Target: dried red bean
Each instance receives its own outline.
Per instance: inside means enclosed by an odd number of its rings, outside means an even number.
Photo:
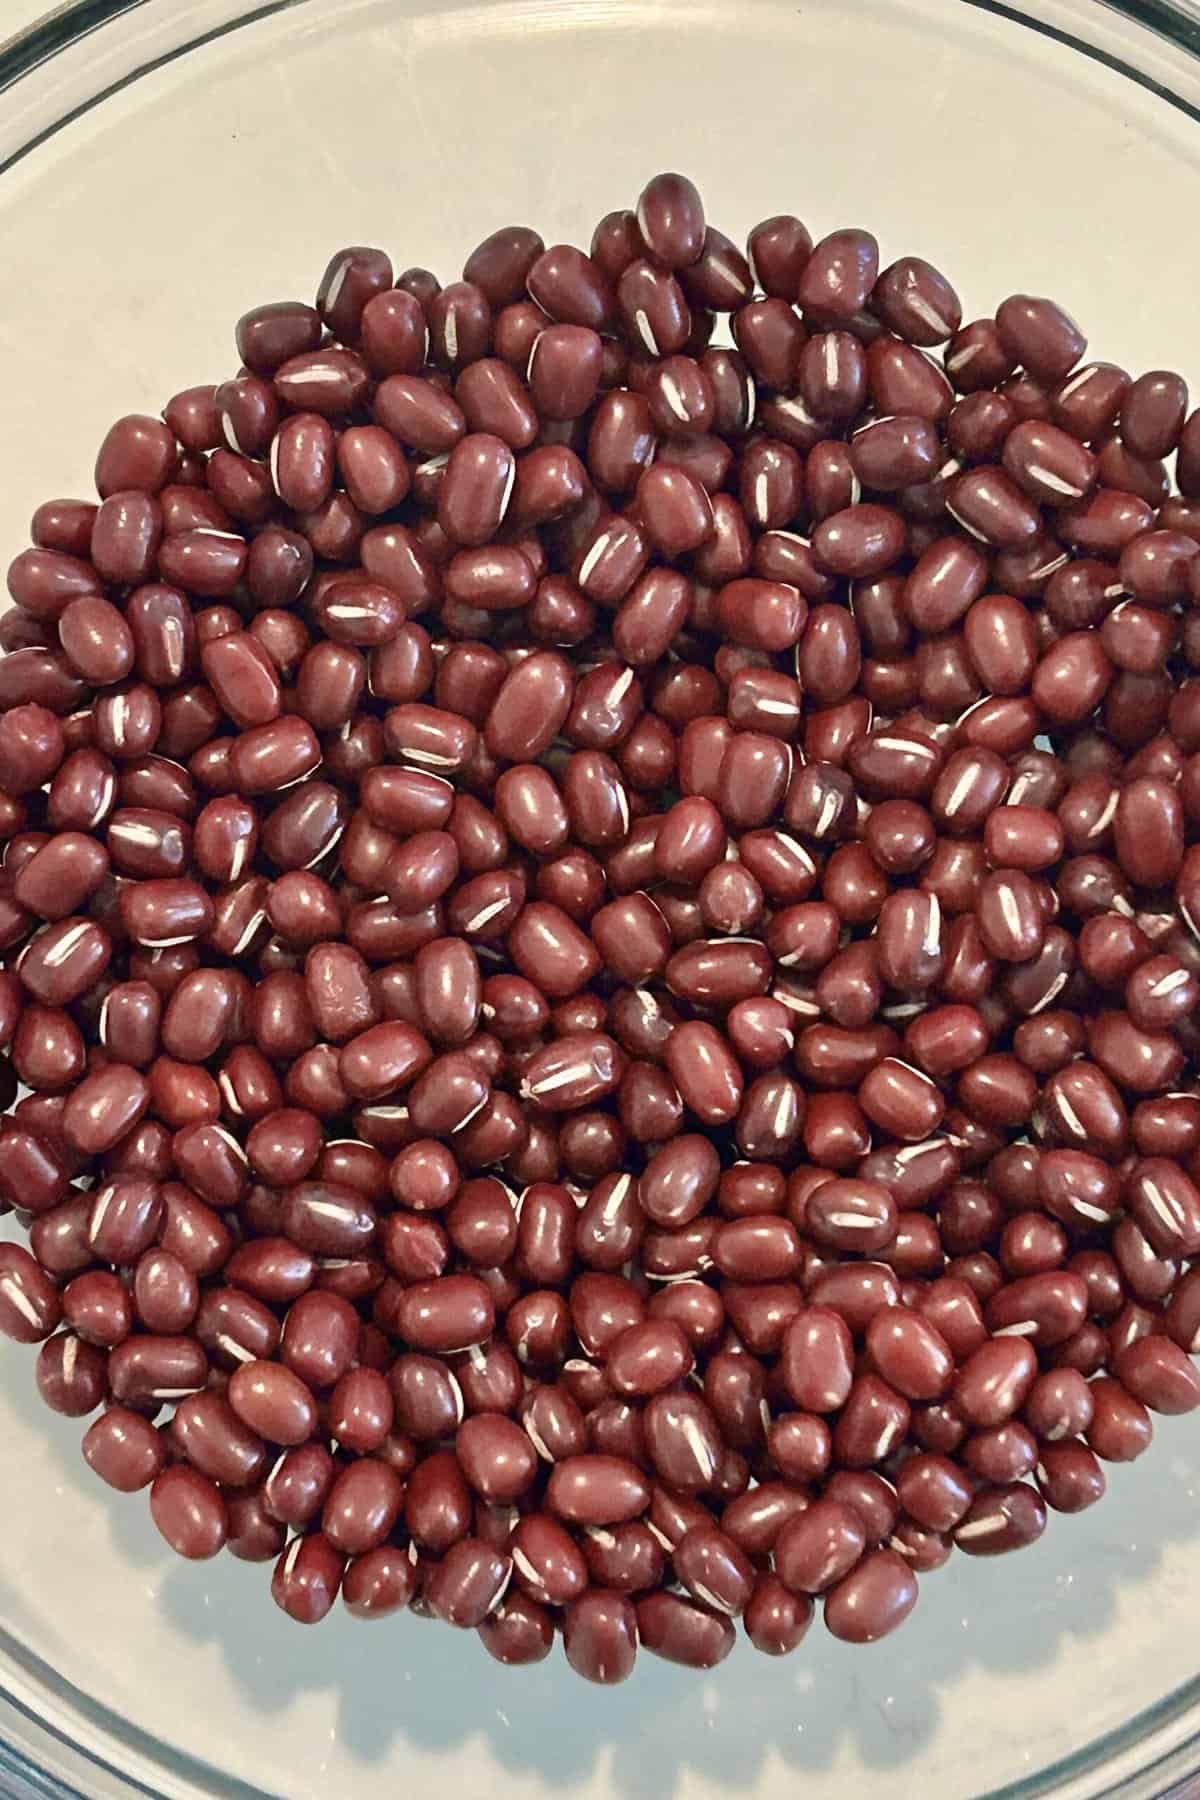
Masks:
[[[833,1635],[853,1643],[873,1642],[897,1628],[908,1616],[917,1601],[917,1583],[911,1569],[902,1556],[890,1549],[879,1549],[870,1552],[827,1593],[824,1612],[825,1624]]]
[[[276,1604],[299,1624],[314,1624],[325,1618],[336,1600],[346,1560],[322,1532],[317,1531],[305,1536],[295,1536],[280,1557],[273,1572],[271,1590]]]
[[[176,1553],[190,1560],[204,1560],[216,1555],[224,1545],[228,1531],[228,1514],[225,1500],[215,1483],[181,1462],[166,1468],[154,1479],[150,1496],[151,1515],[161,1534]]]

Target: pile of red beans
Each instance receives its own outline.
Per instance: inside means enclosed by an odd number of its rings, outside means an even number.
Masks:
[[[88,1465],[121,1492],[147,1488],[155,1524],[180,1555],[273,1562],[273,1597],[297,1621],[411,1609],[476,1631],[500,1662],[536,1662],[562,1637],[578,1674],[615,1683],[645,1650],[707,1669],[744,1633],[768,1655],[799,1645],[820,1598],[832,1634],[865,1643],[897,1627],[955,1545],[973,1556],[1015,1550],[1104,1494],[1104,1468],[1148,1447],[1152,1417],[1200,1403],[1200,1085],[1200,421],[1179,375],[1084,362],[1081,332],[1052,300],[1017,294],[968,325],[946,277],[911,255],[883,268],[872,235],[769,218],[741,249],[710,225],[691,183],[665,174],[596,228],[589,254],[513,226],[481,243],[450,286],[361,246],[333,257],[315,300],[258,306],[237,324],[238,374],[112,426],[95,463],[99,502],[47,501],[9,572],[0,715],[0,1193],[30,1241],[0,1245],[0,1329],[33,1345],[47,1405],[83,1419]]]

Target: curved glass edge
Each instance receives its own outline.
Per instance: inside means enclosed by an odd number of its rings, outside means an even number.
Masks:
[[[36,1769],[12,1747],[0,1741],[0,1781],[4,1794],[12,1800],[81,1800],[77,1790],[69,1789],[54,1778]]]
[[[80,38],[123,15],[148,4],[150,0],[70,0],[8,39],[0,40],[0,89]],[[1195,0],[1091,0],[1094,5],[1139,24],[1200,57],[1200,4]],[[1002,0],[965,0],[984,9],[1026,25],[1035,24],[1016,7],[1002,4]]]
[[[0,42],[0,91],[62,50],[122,15],[144,4],[146,0],[74,0],[35,21],[20,32]]]
[[[1053,1793],[1066,1800],[1086,1794],[1093,1800],[1200,1800],[1200,1726],[1176,1744],[1154,1746],[1151,1740],[1200,1706],[1199,1676],[1138,1717],[1032,1777],[988,1792],[980,1800],[1033,1800]],[[157,1791],[51,1726],[0,1680],[0,1794],[12,1800],[153,1800]],[[131,1722],[85,1696],[6,1633],[0,1632],[0,1663],[20,1667],[42,1691],[52,1692],[76,1713],[124,1742],[150,1764],[147,1773],[165,1772],[166,1761],[216,1800],[267,1800],[262,1791],[234,1781],[140,1732]],[[0,95],[97,31],[153,4],[155,0],[72,0],[0,44]],[[147,74],[238,28],[305,4],[307,0],[268,0],[235,18],[198,33],[133,67],[46,126],[0,164],[0,173],[84,113]],[[1122,74],[1200,123],[1200,108],[1136,65],[1045,16],[1043,7],[1032,13],[1000,0],[961,0],[966,5],[1047,37]],[[1200,0],[1087,0],[1089,11],[1132,23],[1200,61]],[[1095,1788],[1087,1780],[1114,1757],[1127,1757],[1143,1746],[1159,1750],[1152,1763]],[[89,1784],[86,1791],[71,1785],[66,1770],[54,1774],[45,1763],[62,1763],[64,1755]],[[92,1784],[98,1775],[106,1782],[102,1796]]]
[[[1157,76],[1130,63],[1126,57],[1080,34],[1087,16],[1079,16],[1076,30],[1074,17],[1061,25],[1048,15],[1049,8],[1042,7],[1031,13],[1001,0],[964,0],[965,5],[1022,26],[1090,58],[1131,80],[1200,124],[1200,104],[1189,101]],[[1083,0],[1093,22],[1105,13],[1136,24],[1191,56],[1200,60],[1200,10],[1193,0]],[[1080,14],[1078,5],[1067,9],[1069,14]]]
[[[84,1693],[6,1631],[0,1628],[0,1793],[4,1800],[162,1800],[166,1797],[203,1794],[210,1800],[274,1800],[262,1790],[236,1779],[142,1731],[121,1714]],[[17,1690],[11,1672],[16,1671],[23,1694],[50,1696],[64,1724],[55,1725]],[[128,1759],[122,1767],[92,1747],[86,1738],[99,1735],[118,1743]]]
[[[19,83],[56,57],[74,49],[115,22],[142,12],[150,19],[153,0],[76,0],[76,4],[65,6],[0,45],[0,96],[13,91]],[[6,155],[0,153],[0,176],[79,117],[145,76],[238,29],[303,4],[306,0],[264,0],[263,4],[216,22],[208,28],[168,43],[162,48],[134,61],[111,80],[86,92],[85,96],[29,136]],[[156,20],[171,21],[174,16],[163,4],[153,8]],[[177,16],[186,25],[187,14]]]
[[[1195,1678],[1134,1718],[1035,1775],[980,1797],[984,1800],[1038,1800],[1045,1795],[1057,1800],[1200,1800],[1200,1725],[1194,1718],[1200,1706],[1200,1678]],[[1178,1743],[1170,1743],[1171,1727],[1194,1725]],[[1140,1767],[1128,1767],[1129,1761],[1148,1750],[1153,1760]],[[1099,1786],[1091,1778],[1105,1774],[1107,1764],[1118,1765]]]
[[[1069,0],[1063,24],[1049,17],[1049,5],[1008,4],[1006,0],[961,0],[961,3],[1047,37],[1114,70],[1200,122],[1200,106],[1184,98],[1162,80],[1084,34],[1105,16],[1131,23],[1200,62],[1200,0]],[[0,41],[0,95],[46,62],[113,22],[153,5],[155,0],[72,0],[7,40]],[[223,35],[279,12],[305,4],[305,0],[266,0],[261,4],[211,28],[189,36],[131,68],[41,130],[0,163],[0,173],[81,114],[140,77]]]
[[[1179,42],[1196,54],[1200,54],[1200,7],[1192,0],[1128,0],[1127,4],[1119,0],[1099,0],[1099,3]]]

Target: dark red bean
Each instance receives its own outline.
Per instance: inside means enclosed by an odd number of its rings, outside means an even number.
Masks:
[[[5,1243],[0,1251],[0,1327],[6,1335],[22,1343],[37,1343],[49,1337],[59,1322],[62,1310],[57,1290],[32,1256],[19,1245]]]
[[[786,1655],[799,1646],[808,1630],[814,1610],[813,1601],[806,1596],[793,1594],[773,1575],[765,1573],[757,1577],[753,1593],[746,1607],[744,1617],[746,1634],[754,1648],[767,1655]]]
[[[793,1591],[814,1594],[824,1591],[848,1573],[862,1557],[866,1541],[862,1522],[852,1509],[839,1501],[824,1499],[812,1504],[801,1514],[784,1525],[774,1544],[773,1563],[780,1580]]]
[[[996,325],[1003,347],[1036,378],[1060,382],[1083,354],[1086,343],[1074,321],[1052,300],[1017,294],[1002,302],[996,313]]]
[[[874,1642],[902,1624],[917,1602],[917,1583],[914,1574],[902,1556],[890,1549],[878,1549],[870,1552],[827,1593],[824,1612],[825,1625],[833,1635],[853,1643]]]
[[[531,298],[553,319],[599,329],[608,319],[611,308],[611,294],[601,269],[592,259],[570,245],[553,245],[541,252],[529,268],[526,277],[526,285]]]
[[[1036,1490],[1018,1482],[1002,1486],[984,1488],[977,1494],[964,1518],[954,1532],[955,1543],[970,1555],[993,1555],[1024,1547],[1037,1539],[1045,1528],[1045,1508]]]
[[[122,1406],[112,1406],[89,1427],[82,1444],[83,1455],[90,1468],[109,1485],[121,1492],[133,1492],[149,1486],[163,1469],[167,1459],[167,1447],[161,1433],[141,1414]]]
[[[287,1446],[305,1443],[316,1426],[316,1408],[311,1392],[295,1373],[277,1364],[260,1361],[241,1363],[231,1377],[228,1390],[229,1403],[241,1421],[268,1442]]]
[[[801,270],[796,296],[801,307],[823,319],[849,319],[862,310],[873,288],[878,271],[878,246],[870,233],[856,229],[844,229],[832,233],[818,242],[807,257]]]
[[[485,1499],[493,1503],[507,1504],[521,1497],[532,1483],[537,1468],[537,1455],[525,1431],[514,1422],[488,1411],[465,1420],[459,1427],[455,1443],[456,1455],[470,1485]]]
[[[95,1410],[107,1393],[106,1360],[101,1350],[70,1333],[60,1333],[43,1343],[36,1363],[36,1382],[41,1399],[52,1410],[69,1417],[83,1417]]]
[[[500,1603],[511,1576],[511,1560],[479,1539],[465,1538],[452,1545],[434,1572],[425,1591],[431,1612],[448,1623],[465,1629],[480,1626]]]
[[[328,1615],[337,1597],[345,1565],[345,1558],[320,1531],[294,1538],[280,1557],[273,1572],[271,1588],[273,1600],[291,1618],[300,1624],[315,1624]]]
[[[1029,1344],[1019,1337],[994,1337],[972,1354],[958,1372],[952,1390],[955,1403],[961,1412],[977,1426],[1000,1425],[1019,1409],[1028,1394],[1037,1371],[1037,1359]]]
[[[1191,1256],[1200,1245],[1200,1193],[1185,1173],[1176,1164],[1160,1158],[1148,1158],[1136,1165],[1126,1185],[1126,1201],[1132,1215],[1156,1253],[1168,1257]]]
[[[172,1441],[190,1464],[202,1474],[226,1489],[244,1488],[258,1480],[265,1467],[266,1450],[262,1440],[244,1426],[225,1399],[218,1394],[209,1392],[185,1397],[176,1409],[170,1428]]]
[[[228,1516],[225,1502],[216,1484],[183,1463],[164,1468],[153,1482],[150,1497],[151,1514],[161,1534],[176,1553],[190,1560],[204,1560],[216,1555],[224,1545],[228,1530]]]
[[[1190,1357],[1170,1338],[1152,1333],[1126,1346],[1115,1358],[1113,1366],[1115,1374],[1129,1394],[1155,1412],[1172,1414],[1192,1411],[1200,1402],[1200,1378]]]
[[[884,1308],[872,1318],[867,1335],[867,1347],[880,1374],[898,1391],[911,1399],[927,1400],[939,1397],[947,1389],[954,1367],[953,1354],[942,1335],[927,1318],[905,1308]]]
[[[402,1609],[409,1603],[416,1589],[416,1574],[406,1552],[387,1546],[382,1546],[352,1559],[346,1569],[342,1585],[342,1596],[348,1612],[357,1619],[380,1618]]]
[[[663,1590],[641,1598],[637,1604],[637,1625],[641,1645],[652,1653],[692,1668],[709,1669],[723,1661],[733,1647],[736,1635],[732,1623]]]
[[[566,1656],[573,1670],[585,1679],[607,1685],[619,1683],[631,1674],[636,1658],[638,1638],[638,1620],[633,1604],[623,1595],[615,1591],[595,1587],[571,1603],[565,1613],[563,1627]]]
[[[614,1524],[641,1516],[649,1501],[649,1484],[637,1466],[614,1456],[594,1454],[570,1457],[553,1465],[545,1501],[550,1511],[571,1523],[593,1526]]]

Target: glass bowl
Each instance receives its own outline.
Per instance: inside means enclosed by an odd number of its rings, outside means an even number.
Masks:
[[[0,235],[6,270],[0,328],[5,457],[0,533],[6,556],[25,543],[29,513],[45,495],[90,491],[91,458],[108,421],[236,366],[231,323],[253,302],[310,291],[329,251],[345,242],[383,242],[397,259],[456,273],[467,247],[509,219],[574,240],[663,166],[685,169],[701,184],[711,218],[735,235],[774,210],[796,210],[818,231],[857,222],[875,229],[888,256],[912,250],[947,268],[975,317],[1014,289],[1053,294],[1086,324],[1094,355],[1200,375],[1194,351],[1200,264],[1200,11],[1194,3],[966,0],[286,0],[81,0],[0,48]],[[954,1556],[899,1637],[860,1652],[814,1631],[798,1653],[777,1663],[742,1650],[706,1678],[643,1658],[632,1681],[612,1692],[583,1687],[559,1658],[515,1675],[490,1662],[475,1639],[401,1619],[364,1627],[338,1612],[317,1632],[301,1631],[272,1606],[264,1569],[174,1563],[151,1526],[144,1498],[121,1499],[96,1484],[79,1457],[81,1427],[41,1411],[26,1350],[0,1347],[4,1498],[0,1574],[0,1785],[7,1795],[382,1797],[406,1789],[591,1800],[806,1796],[1149,1795],[1173,1791],[1200,1762],[1200,1697],[1194,1627],[1200,1611],[1200,1418],[1163,1421],[1154,1450],[1133,1468],[1112,1469],[1109,1500],[1079,1519],[1056,1518],[1038,1546],[1000,1565]]]

